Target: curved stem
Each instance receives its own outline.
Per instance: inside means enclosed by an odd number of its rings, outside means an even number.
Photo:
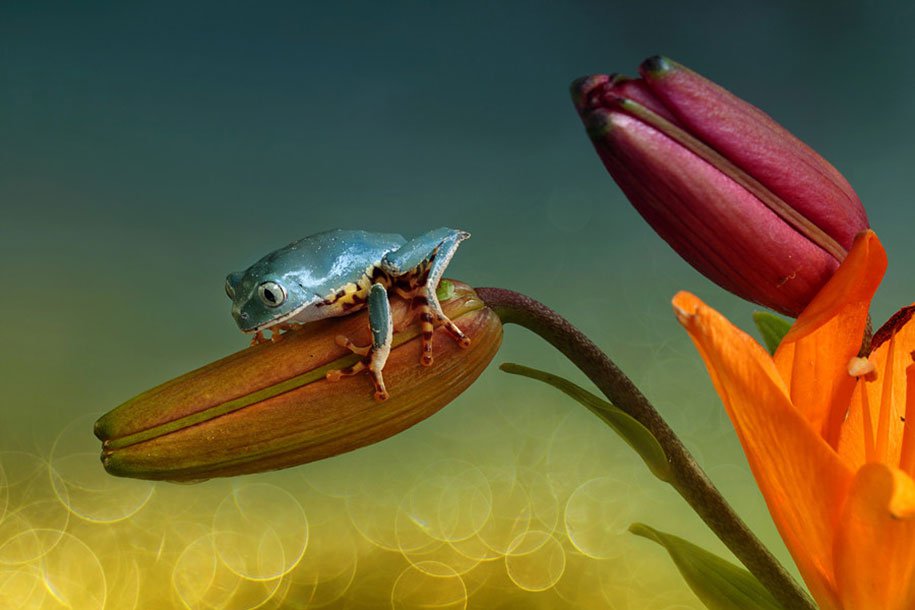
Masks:
[[[500,317],[504,323],[518,324],[536,333],[553,345],[582,370],[613,404],[637,420],[653,434],[663,448],[671,467],[673,477],[670,483],[702,519],[744,565],[773,595],[786,609],[814,610],[813,602],[744,523],[722,496],[673,431],[648,400],[614,362],[583,334],[557,313],[535,300],[515,292],[498,288],[480,288],[475,291]]]

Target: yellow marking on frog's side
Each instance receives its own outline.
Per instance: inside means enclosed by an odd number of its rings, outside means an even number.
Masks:
[[[381,283],[388,287],[390,282],[386,274],[380,273],[380,269],[374,265],[369,265],[357,281],[348,283],[324,299],[323,306],[330,307],[333,312],[347,313],[365,306],[371,286],[375,283]]]

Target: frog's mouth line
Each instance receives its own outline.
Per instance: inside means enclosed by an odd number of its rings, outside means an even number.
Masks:
[[[378,264],[373,263],[366,268],[359,279],[345,284],[344,289],[350,286],[354,287],[353,291],[338,290],[327,296],[314,292],[314,298],[300,305],[294,309],[265,323],[250,329],[242,329],[243,333],[250,334],[262,332],[269,329],[273,326],[284,323],[296,317],[309,307],[315,306],[316,310],[323,305],[334,305],[342,298],[358,294],[363,290],[367,290],[371,287]],[[325,318],[338,316],[354,312],[366,304],[363,296],[357,306],[344,304],[344,308],[335,310],[331,308],[327,310],[322,310],[320,315],[308,316],[293,321],[297,323],[304,324]],[[307,288],[299,283],[298,287],[307,293]]]
[[[278,317],[258,326],[248,329],[241,330],[246,334],[253,334],[267,330],[271,327],[285,322],[296,316],[309,307],[324,300],[322,297],[318,296],[316,298],[301,305]],[[312,320],[305,320],[300,323],[305,323]]]

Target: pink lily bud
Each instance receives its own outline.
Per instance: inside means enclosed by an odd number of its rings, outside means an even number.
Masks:
[[[640,214],[688,263],[722,287],[746,299],[788,315],[796,317],[837,269],[858,233],[870,227],[863,206],[850,185],[834,167],[763,112],[687,68],[658,55],[642,63],[638,80],[619,75],[592,75],[571,84],[574,103],[605,166]]]

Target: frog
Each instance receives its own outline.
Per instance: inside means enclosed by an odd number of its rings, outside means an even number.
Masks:
[[[327,371],[326,379],[332,382],[367,371],[374,386],[374,398],[381,403],[389,398],[383,376],[383,369],[390,353],[394,329],[389,298],[392,293],[410,302],[410,322],[419,317],[421,333],[421,366],[433,365],[433,332],[437,322],[462,347],[468,347],[471,341],[444,312],[435,292],[444,272],[461,242],[470,237],[469,232],[442,226],[408,240],[399,234],[371,232],[363,230],[334,229],[310,235],[271,252],[243,271],[228,273],[224,288],[232,303],[232,315],[241,331],[253,335],[251,345],[281,339],[284,333],[327,318],[349,315],[367,308],[372,343],[360,347],[342,334],[335,337],[335,342],[363,358],[348,368]],[[268,329],[272,335],[267,339],[265,333]]]

